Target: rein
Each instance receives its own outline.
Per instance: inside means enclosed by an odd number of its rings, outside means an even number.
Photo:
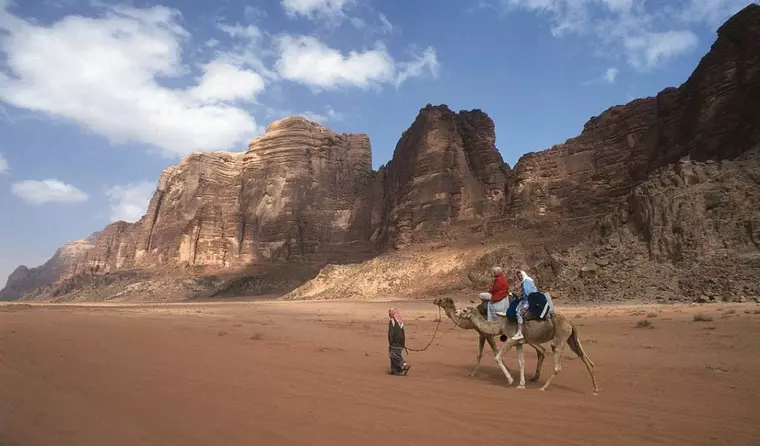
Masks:
[[[436,327],[432,337],[428,344],[423,348],[421,349],[406,348],[407,350],[415,352],[422,352],[428,349],[431,345],[434,340],[439,329],[440,325],[442,321],[441,312],[442,310],[440,306],[439,309],[439,318],[438,316]]]
[[[430,341],[425,347],[421,349],[417,349],[407,348],[407,350],[415,352],[422,352],[428,349],[431,345],[434,340],[439,329],[440,325],[442,321],[442,309],[439,305],[439,316],[438,316],[436,328]],[[451,321],[455,323],[450,329],[441,335],[440,339],[458,327],[458,323],[462,320],[462,318],[457,311],[457,322]]]

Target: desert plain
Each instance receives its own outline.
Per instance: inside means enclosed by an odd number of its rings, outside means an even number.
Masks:
[[[528,382],[527,389],[510,388],[486,346],[479,375],[469,376],[476,361],[477,333],[456,328],[444,314],[435,340],[425,352],[409,352],[410,372],[406,377],[388,376],[387,308],[398,307],[405,315],[408,347],[420,349],[430,341],[440,313],[431,300],[372,302],[338,301],[310,302],[254,301],[160,304],[5,304],[0,307],[0,445],[15,445],[349,445],[444,445],[521,443],[582,445],[599,444],[750,445],[760,442],[760,383],[760,304],[573,306],[556,306],[577,325],[585,349],[594,362],[601,393],[593,395],[590,379],[582,363],[566,348],[561,373],[545,393],[538,389],[552,372],[552,358],[548,354],[539,383]],[[526,378],[532,378],[536,360],[535,351],[526,347]],[[509,352],[506,363],[514,377],[518,373],[515,350]],[[467,295],[456,299],[459,306],[471,305]]]

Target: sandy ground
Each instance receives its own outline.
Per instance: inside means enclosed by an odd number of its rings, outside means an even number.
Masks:
[[[408,356],[413,368],[407,377],[387,376],[387,302],[247,302],[241,303],[110,306],[0,306],[0,445],[237,445],[460,445],[475,442],[550,444],[610,444],[757,445],[760,441],[760,305],[579,308],[558,308],[578,325],[586,350],[595,362],[601,393],[594,397],[588,375],[581,362],[566,349],[562,372],[547,393],[539,391],[540,382],[522,390],[508,387],[490,352],[485,353],[479,377],[468,377],[475,361],[477,333],[458,329],[444,316],[439,337],[427,351]],[[421,347],[429,342],[439,310],[428,302],[394,302],[406,316],[408,346]],[[528,377],[533,375],[536,353],[527,349]],[[713,322],[693,322],[696,313],[711,314]],[[541,382],[551,373],[552,361],[547,357]],[[515,351],[510,352],[507,365],[516,373]],[[654,328],[634,328],[640,320],[650,320]]]

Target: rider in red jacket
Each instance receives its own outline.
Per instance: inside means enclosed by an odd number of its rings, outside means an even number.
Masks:
[[[487,314],[489,322],[495,322],[499,321],[498,314],[506,314],[510,300],[504,298],[508,297],[509,289],[509,285],[501,267],[493,267],[492,270],[494,281],[492,285],[487,293],[480,293],[480,298],[487,303]]]
[[[494,303],[498,302],[504,299],[508,295],[509,291],[509,286],[505,275],[499,267],[499,271],[495,271],[494,281],[489,291],[491,295],[490,301]]]

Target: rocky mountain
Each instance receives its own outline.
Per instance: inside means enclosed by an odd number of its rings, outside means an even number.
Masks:
[[[418,295],[426,290],[462,290],[483,285],[483,272],[493,263],[530,269],[544,287],[562,295],[591,299],[600,296],[635,297],[636,293],[666,298],[699,294],[686,278],[693,273],[722,277],[701,287],[760,295],[758,228],[760,110],[760,6],[750,5],[720,26],[716,41],[684,85],[610,109],[588,121],[580,135],[542,152],[525,154],[511,170],[496,150],[494,122],[481,110],[454,112],[444,105],[424,107],[397,144],[391,162],[373,173],[368,136],[340,134],[296,116],[275,122],[242,153],[195,153],[162,174],[146,215],[135,224],[117,222],[89,238],[85,248],[29,271],[22,267],[13,274],[0,298],[108,299],[161,294],[163,288],[176,290],[173,296],[215,296],[230,293],[289,293],[286,298],[323,298],[352,295],[357,283],[365,283],[363,298],[381,294]],[[300,271],[283,280],[281,264]],[[294,289],[328,265],[353,264],[327,267],[313,281]]]
[[[491,236],[483,242],[491,248],[484,250],[479,245],[459,246],[455,240],[410,252],[376,258],[369,264],[331,267],[322,271],[317,278],[284,296],[288,299],[318,299],[351,294],[351,285],[368,290],[366,297],[400,296],[413,297],[485,287],[491,265],[528,269],[542,287],[558,298],[578,301],[640,299],[708,301],[760,297],[760,200],[760,32],[760,6],[751,4],[718,28],[718,37],[688,80],[678,88],[669,88],[652,97],[613,107],[587,122],[580,135],[545,151],[523,155],[511,171],[506,167],[503,206],[488,224],[487,232],[474,225],[469,232],[484,232]]]
[[[481,218],[489,208],[483,203],[491,197],[502,200],[505,181],[501,157],[495,146],[494,122],[480,111],[454,113],[445,106],[425,106],[412,128],[402,137],[393,160],[378,172],[371,171],[371,147],[366,134],[337,134],[323,126],[295,116],[272,123],[261,136],[253,139],[245,153],[193,153],[162,173],[146,214],[137,223],[115,222],[91,237],[88,249],[54,268],[40,267],[44,274],[13,274],[0,297],[9,301],[27,293],[37,298],[63,298],[86,285],[98,292],[91,282],[114,284],[114,277],[101,278],[118,272],[162,268],[181,276],[204,274],[244,274],[261,282],[260,271],[268,265],[294,262],[314,266],[366,260],[388,247],[436,236],[440,227],[455,221]],[[215,289],[225,284],[215,276],[206,282]],[[143,283],[146,277],[129,273],[127,281],[140,277]],[[139,286],[136,290],[153,292],[152,287]],[[92,280],[83,282],[82,275]]]
[[[45,264],[32,268],[22,265],[15,269],[8,278],[6,287],[0,291],[0,301],[7,301],[19,299],[28,291],[48,286],[66,275],[73,275],[81,272],[80,259],[84,257],[89,250],[93,248],[93,242],[97,240],[98,232],[88,238],[73,241],[59,248],[53,256]]]

